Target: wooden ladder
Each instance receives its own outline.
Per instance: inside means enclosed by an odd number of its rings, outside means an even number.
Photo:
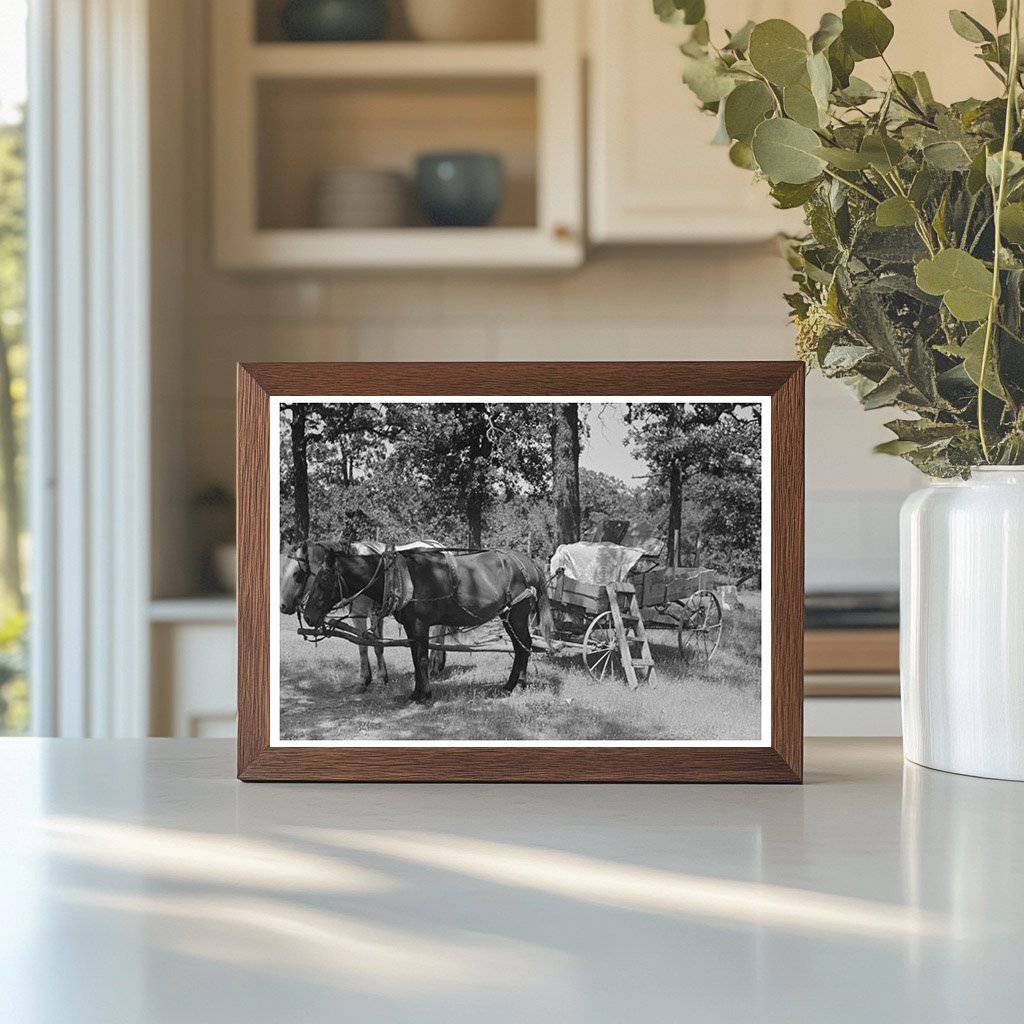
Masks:
[[[621,610],[618,599],[620,593],[615,584],[607,584],[605,588],[619,646],[620,658],[628,685],[632,689],[636,689],[639,685],[636,669],[642,670],[644,683],[652,681],[654,676],[654,662],[635,590],[630,588],[630,603],[628,612],[624,615]],[[626,631],[626,622],[634,626],[636,636],[631,643],[640,645],[640,657],[634,657]]]

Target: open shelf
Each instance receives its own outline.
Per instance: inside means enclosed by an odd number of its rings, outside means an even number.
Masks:
[[[497,153],[503,161],[506,182],[503,197],[492,227],[467,229],[464,235],[508,228],[536,228],[537,218],[536,96],[533,79],[416,80],[406,79],[276,79],[259,82],[256,108],[259,151],[257,170],[258,230],[330,230],[316,223],[314,198],[322,176],[339,167],[362,166],[399,172],[404,176],[409,194],[406,229],[430,230],[412,197],[415,162],[420,154],[431,151],[478,150]],[[358,245],[374,245],[376,232],[359,231]],[[453,241],[453,230],[443,228],[443,234]]]
[[[540,70],[544,52],[534,43],[484,43],[476,44],[401,42],[359,43],[284,43],[250,46],[245,59],[252,74],[257,78],[293,77],[438,77],[532,75]]]
[[[583,261],[581,60],[575,0],[535,0],[531,38],[498,42],[414,42],[398,21],[394,37],[380,42],[314,43],[280,41],[278,0],[219,0],[213,9],[214,240],[217,264],[230,269],[268,269],[370,267],[566,267]],[[474,229],[433,228],[411,202],[406,226],[376,229],[319,226],[315,198],[325,175],[350,167],[399,172],[406,177],[411,195],[416,158],[423,153],[456,150],[499,154],[506,178],[502,201],[492,224]]]

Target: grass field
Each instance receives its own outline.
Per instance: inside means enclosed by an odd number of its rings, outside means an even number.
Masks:
[[[409,703],[414,678],[408,649],[386,650],[390,680],[387,688],[375,678],[371,691],[360,693],[358,648],[346,641],[331,639],[315,647],[297,636],[295,617],[281,617],[281,738],[289,740],[441,740],[627,740],[631,739],[748,740],[760,737],[760,593],[742,592],[743,608],[726,611],[722,643],[707,669],[684,671],[673,632],[653,631],[650,638],[657,669],[654,681],[632,692],[620,681],[595,682],[583,667],[579,654],[556,658],[534,654],[526,677],[511,697],[503,693],[512,658],[502,653],[450,653],[444,675],[430,681],[434,699],[426,706]],[[386,635],[401,636],[398,625],[391,621]]]

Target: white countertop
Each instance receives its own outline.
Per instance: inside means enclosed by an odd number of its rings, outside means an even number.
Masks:
[[[0,740],[0,1020],[4,1024],[274,1022],[641,1022],[1004,1022],[1019,1018],[1024,1002],[1024,785],[945,775],[901,763],[897,740],[809,740],[805,786],[243,785],[234,781],[234,745],[223,741],[66,741]]]

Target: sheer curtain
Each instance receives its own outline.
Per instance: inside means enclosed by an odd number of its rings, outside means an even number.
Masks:
[[[30,417],[30,513],[33,529],[30,662],[33,684],[33,731],[44,736],[142,736],[148,729],[148,427],[149,261],[147,55],[147,0],[32,0],[29,23],[29,337],[33,402]]]

